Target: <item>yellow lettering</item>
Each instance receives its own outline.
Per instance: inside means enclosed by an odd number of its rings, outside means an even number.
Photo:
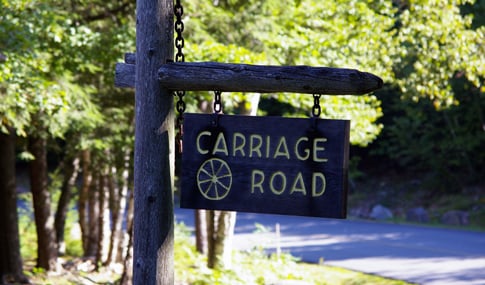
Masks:
[[[232,154],[235,158],[237,152],[239,151],[242,157],[245,157],[244,146],[245,148],[246,141],[245,137],[243,134],[239,133],[234,133],[233,140],[233,149]],[[239,144],[237,143],[238,139],[239,138],[241,142],[241,144]]]
[[[282,156],[288,158],[286,159],[290,159],[290,155],[289,153],[287,144],[286,139],[285,137],[281,137],[277,147],[273,159],[277,158],[278,156]]]
[[[201,148],[200,141],[201,137],[204,136],[211,136],[211,133],[208,131],[204,131],[200,133],[199,133],[197,137],[197,149],[200,154],[206,154],[210,151]]]
[[[263,171],[257,170],[253,170],[252,172],[251,187],[251,191],[252,195],[255,191],[255,188],[259,188],[259,192],[264,193],[264,190],[262,184],[264,180],[265,176]],[[256,177],[259,176],[258,180],[256,183]]]
[[[313,142],[313,161],[318,162],[326,162],[329,160],[326,158],[322,158],[318,157],[318,153],[319,151],[323,151],[326,149],[322,146],[317,145],[321,142],[325,142],[328,140],[325,138],[315,138]]]
[[[303,157],[300,153],[299,150],[299,146],[302,141],[308,141],[308,138],[306,137],[302,137],[298,139],[295,145],[295,154],[297,158],[298,159],[303,161],[308,159],[310,154],[309,154],[310,152],[308,148],[305,148],[303,151],[305,155]]]
[[[270,136],[266,136],[266,156],[264,157],[269,158],[270,156],[270,144],[271,138]]]
[[[213,155],[219,152],[221,152],[227,156],[228,156],[228,150],[225,138],[223,133],[221,131],[218,136],[212,153]]]
[[[302,174],[303,173],[299,172],[295,179],[291,189],[290,194],[292,194],[295,192],[301,192],[305,197],[306,195],[306,190]]]
[[[250,146],[249,157],[253,157],[253,153],[257,153],[257,157],[262,158],[261,149],[263,143],[263,139],[261,135],[257,135],[255,134],[250,136]]]
[[[317,173],[313,173],[312,178],[312,196],[314,197],[318,197],[324,194],[326,187],[326,179],[323,173],[315,172]],[[319,180],[322,182],[318,183],[317,184],[317,180]],[[317,186],[320,186],[318,189]]]
[[[286,187],[286,178],[285,174],[281,171],[277,171],[271,176],[270,183],[270,188],[273,193],[277,195],[281,195],[284,191]],[[276,177],[280,177],[281,179],[281,184],[280,189],[276,189],[275,186],[275,179]]]

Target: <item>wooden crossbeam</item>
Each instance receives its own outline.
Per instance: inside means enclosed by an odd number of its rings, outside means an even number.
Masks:
[[[215,90],[225,92],[246,92],[269,93],[283,92],[317,94],[338,95],[362,95],[373,91],[382,87],[383,80],[372,74],[352,69],[300,66],[269,66],[207,62],[184,62],[182,63],[170,63],[162,65],[159,70],[159,80],[162,86],[170,90],[201,91]]]
[[[208,91],[215,90],[225,92],[247,92],[270,93],[283,92],[336,95],[362,95],[381,88],[383,84],[382,79],[373,74],[352,69],[321,67],[299,66],[271,66],[206,62],[185,62],[177,63],[173,62],[161,65],[158,73],[160,84],[165,88],[172,90],[199,91]],[[119,87],[134,87],[135,81],[135,65],[133,54],[126,54],[124,63],[117,63],[116,68],[115,85]]]

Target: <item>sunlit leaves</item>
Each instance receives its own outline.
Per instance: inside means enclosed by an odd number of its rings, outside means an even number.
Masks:
[[[398,32],[398,37],[403,58],[402,64],[396,66],[397,82],[400,86],[405,96],[418,100],[422,98],[429,98],[434,101],[434,105],[439,108],[453,104],[456,100],[450,85],[450,80],[458,73],[462,73],[477,87],[482,86],[485,75],[485,39],[483,27],[476,30],[471,29],[472,18],[468,16],[462,16],[456,1],[410,1],[409,8],[403,11],[399,18],[401,25]],[[459,4],[473,1],[461,1]]]
[[[191,53],[195,53],[195,60],[215,60],[225,62],[241,62],[261,64],[288,65],[306,65],[356,68],[374,73],[388,81],[392,79],[392,63],[398,50],[392,29],[395,24],[394,9],[389,1],[325,1],[305,0],[301,1],[285,0],[257,1],[206,1],[188,2],[186,12],[188,34],[186,42],[194,44],[187,49],[187,58],[193,61]],[[383,113],[376,98],[371,96],[364,96],[359,98],[345,97],[325,97],[323,101],[323,118],[349,118],[353,120],[351,139],[353,144],[366,145],[378,135],[382,127],[375,122]],[[273,97],[294,107],[290,112],[281,112],[288,116],[309,116],[312,106],[312,97],[304,94],[262,94],[263,99]],[[248,100],[242,93],[222,96],[229,106],[238,109],[238,105]],[[243,51],[244,56],[234,55],[234,51]]]
[[[19,135],[25,136],[31,133],[41,132],[42,136],[49,134],[55,136],[62,136],[75,120],[90,121],[86,118],[95,118],[96,111],[87,98],[88,88],[83,89],[75,87],[75,80],[74,71],[86,69],[97,70],[91,63],[83,63],[76,60],[76,48],[86,48],[93,40],[93,34],[87,27],[76,27],[72,22],[67,12],[53,2],[45,1],[16,1],[1,2],[0,17],[0,30],[6,33],[0,33],[0,49],[7,59],[0,66],[0,95],[3,99],[0,103],[0,114],[3,132],[9,126],[14,128]],[[72,116],[83,112],[85,117]]]

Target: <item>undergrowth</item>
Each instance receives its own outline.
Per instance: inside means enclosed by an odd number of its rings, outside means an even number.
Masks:
[[[177,285],[191,284],[196,285],[253,285],[278,284],[284,281],[300,281],[302,285],[312,284],[316,285],[339,284],[345,285],[356,284],[380,284],[403,285],[408,283],[397,280],[393,280],[343,269],[322,265],[301,263],[293,256],[283,253],[279,255],[274,254],[268,255],[260,247],[249,251],[233,251],[233,263],[230,269],[211,269],[206,266],[206,257],[197,252],[190,236],[190,232],[182,223],[176,227],[175,252],[175,276]]]

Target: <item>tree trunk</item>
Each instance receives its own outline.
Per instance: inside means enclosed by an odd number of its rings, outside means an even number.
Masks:
[[[12,129],[9,135],[0,132],[0,199],[0,284],[13,283],[29,283],[27,277],[23,275],[23,267],[20,249],[18,222],[17,203],[15,161],[15,135]]]
[[[108,206],[108,196],[109,192],[108,185],[108,180],[109,170],[105,169],[102,174],[102,175],[98,177],[99,182],[96,184],[100,187],[98,188],[99,198],[99,214],[97,220],[98,232],[99,234],[97,243],[96,262],[96,270],[99,270],[99,265],[103,264],[107,260],[109,247],[110,237],[110,214]],[[107,165],[105,168],[109,168]]]
[[[28,146],[29,150],[33,155],[36,158],[30,162],[30,183],[33,200],[34,212],[36,227],[38,242],[37,240],[38,247],[37,251],[38,255],[37,266],[48,271],[57,270],[57,248],[54,224],[54,220],[51,214],[51,198],[48,186],[48,171],[47,162],[46,139],[35,136],[30,136]]]
[[[87,242],[85,256],[92,257],[96,257],[100,232],[100,229],[98,225],[100,212],[99,209],[99,204],[100,178],[101,174],[98,172],[93,172],[92,181],[89,189],[88,198],[88,216],[87,223],[88,229]]]
[[[108,177],[109,200],[109,210],[111,214],[111,225],[110,239],[108,253],[107,258],[104,264],[105,266],[109,266],[113,262],[115,261],[118,249],[119,242],[119,233],[121,230],[123,214],[121,212],[121,207],[120,203],[121,197],[121,191],[119,183],[115,182],[120,179],[117,178],[117,167],[113,165],[110,169],[110,174]]]
[[[122,184],[120,188],[120,186],[116,187],[119,188],[118,207],[118,211],[116,222],[113,218],[112,242],[111,240],[113,251],[109,254],[112,261],[118,262],[122,262],[124,259],[124,249],[126,246],[125,238],[126,234],[122,227],[123,225],[123,219],[125,215],[127,208],[127,199],[128,191],[130,183],[130,173],[131,149],[125,149],[124,160],[124,164],[122,169],[121,182],[116,185]]]
[[[85,257],[88,256],[88,241],[89,231],[88,220],[89,216],[88,211],[88,206],[89,190],[91,186],[92,181],[91,162],[91,155],[89,150],[82,150],[82,171],[83,179],[81,189],[80,189],[78,205],[79,221],[80,226],[82,235],[82,239],[83,253]]]
[[[126,253],[124,259],[124,268],[122,276],[120,281],[120,285],[128,285],[132,284],[132,280],[133,260],[133,224],[132,222],[129,224],[128,231],[129,235],[128,244],[126,248]]]
[[[208,231],[207,226],[207,215],[206,210],[195,210],[195,219],[196,241],[196,248],[198,252],[204,254],[204,255],[208,254],[208,248],[207,235]]]
[[[222,211],[215,211],[211,210],[207,212],[208,243],[208,268],[217,268],[226,269],[231,267],[232,240],[236,218],[236,212]]]
[[[65,225],[70,202],[72,197],[72,189],[75,185],[79,170],[79,157],[72,158],[70,157],[65,159],[63,163],[63,168],[64,176],[61,190],[61,194],[59,200],[55,217],[55,221],[56,237],[58,245],[58,255],[64,255],[66,250],[64,236],[65,238]]]

